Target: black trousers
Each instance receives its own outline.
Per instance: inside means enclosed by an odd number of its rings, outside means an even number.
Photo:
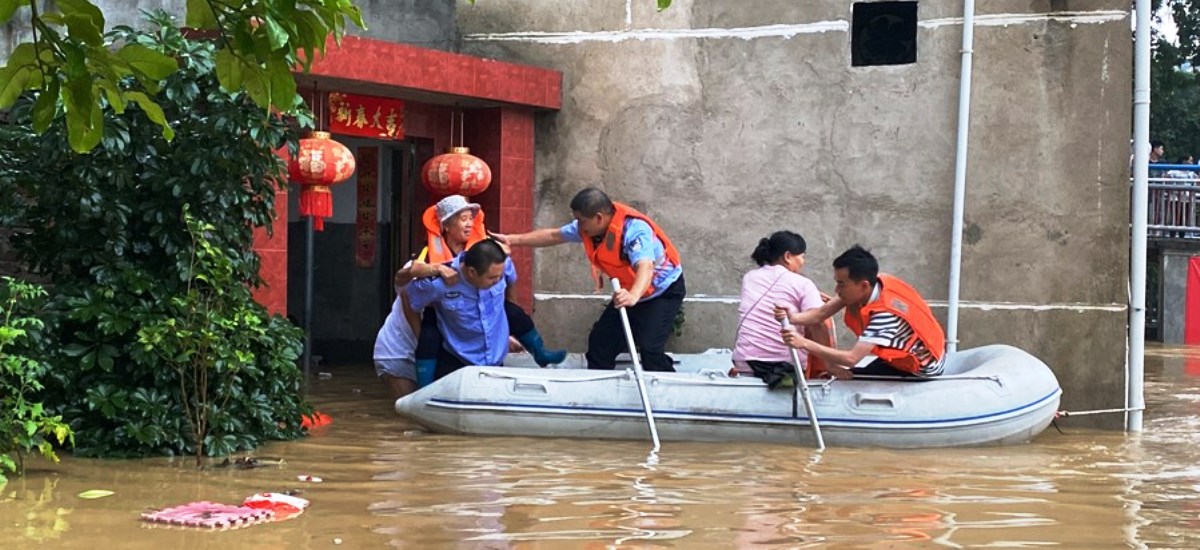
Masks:
[[[626,308],[629,318],[634,341],[640,356],[643,368],[647,371],[673,372],[672,359],[664,353],[666,341],[673,329],[674,320],[682,305],[686,292],[683,274],[660,296]],[[586,357],[589,369],[612,370],[615,366],[616,358],[620,353],[629,351],[620,313],[610,301],[599,318],[594,324],[589,335]]]
[[[423,309],[421,327],[417,347],[414,353],[416,360],[429,359],[435,359],[439,362],[435,380],[466,365],[451,353],[444,351],[444,340],[438,328],[436,310],[431,306]],[[518,338],[533,330],[535,326],[532,319],[521,307],[515,303],[505,300],[505,314],[508,321],[510,335]],[[443,363],[450,367],[443,375]],[[454,358],[454,361],[443,360],[447,357]]]
[[[869,364],[860,368],[853,368],[852,373],[856,375],[877,375],[890,376],[910,377],[914,376],[910,373],[896,368],[882,359],[877,358]]]

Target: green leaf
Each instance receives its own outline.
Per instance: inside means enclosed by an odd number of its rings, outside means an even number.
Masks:
[[[160,125],[163,129],[163,137],[168,141],[173,140],[174,135],[174,131],[167,122],[162,108],[144,93],[138,92],[126,92],[125,97],[129,100],[134,101],[146,114],[150,120]]]
[[[672,0],[657,0],[657,10],[661,12],[662,11],[670,7]]]
[[[99,46],[103,45],[102,29],[95,26],[91,18],[87,16],[78,14],[67,14],[65,17],[65,23],[68,29],[68,35],[85,43],[94,46]]]
[[[232,92],[236,92],[242,88],[244,75],[243,66],[242,62],[228,48],[223,48],[216,52],[216,70],[218,81],[223,89]]]
[[[260,107],[265,108],[270,107],[270,92],[268,80],[269,76],[264,69],[257,67],[243,66],[242,81],[244,88],[252,100]]]
[[[286,31],[273,19],[269,17],[266,20],[265,27],[271,50],[274,51],[283,48],[287,45],[289,37]]]
[[[126,101],[121,91],[111,80],[105,79],[99,79],[96,83],[99,88],[103,91],[109,103],[117,114],[122,114],[126,107]]]
[[[0,0],[0,24],[7,23],[14,13],[17,8],[27,3],[21,0]]]
[[[187,0],[185,24],[189,27],[200,29],[214,29],[218,28],[218,23],[216,15],[212,11],[211,6],[207,0]]]
[[[56,114],[60,90],[60,85],[58,80],[53,80],[48,89],[41,92],[40,93],[31,110],[31,116],[33,129],[38,134],[42,134],[48,129]]]
[[[103,29],[105,25],[105,20],[100,9],[86,0],[56,0],[56,4],[61,12],[66,16],[79,15],[88,18],[97,29]]]
[[[296,94],[296,82],[289,65],[284,59],[277,58],[270,61],[267,66],[269,74],[271,88],[270,95],[270,104],[286,111],[291,109],[295,102]]]
[[[74,110],[68,109],[66,114],[69,144],[74,151],[81,154],[89,151],[99,144],[103,134],[103,111],[94,104],[87,114]],[[93,95],[90,100],[92,104],[98,99]]]
[[[77,497],[84,499],[97,499],[107,497],[115,494],[114,492],[109,490],[93,489],[94,490],[89,490],[78,493]]]
[[[32,75],[36,74],[30,66],[26,65],[17,65],[11,64],[0,70],[0,109],[10,107],[19,97],[22,92],[26,89],[26,85]]]
[[[178,63],[176,59],[142,45],[138,44],[128,44],[117,52],[117,57],[129,64],[137,72],[154,81],[159,81],[174,73],[178,68]]]

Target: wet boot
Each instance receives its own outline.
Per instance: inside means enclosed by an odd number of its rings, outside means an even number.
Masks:
[[[564,350],[554,350],[546,349],[542,338],[535,328],[517,339],[521,344],[533,357],[536,363],[542,367],[563,362],[566,358],[567,352]]]
[[[415,368],[417,376],[417,388],[423,388],[433,383],[435,376],[437,363],[437,359],[419,359],[415,361]]]

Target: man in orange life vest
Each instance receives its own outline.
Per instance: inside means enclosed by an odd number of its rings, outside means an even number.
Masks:
[[[802,326],[826,319],[845,307],[845,324],[859,338],[854,347],[848,350],[838,350],[806,339],[792,327],[782,330],[783,340],[791,346],[816,355],[834,365],[849,368],[852,374],[889,375],[932,377],[942,374],[945,340],[943,330],[920,295],[908,284],[896,277],[879,273],[877,259],[859,245],[855,245],[833,261],[836,298],[819,308],[791,315],[790,321],[796,326]],[[776,317],[780,318],[788,312],[777,304]]]
[[[645,215],[624,204],[613,202],[601,189],[587,188],[575,195],[570,204],[575,220],[557,229],[548,228],[517,235],[492,235],[496,239],[514,246],[544,247],[569,242],[582,243],[598,285],[602,284],[600,274],[617,279],[622,284],[591,329],[586,357],[589,369],[614,369],[618,353],[628,351],[618,307],[626,307],[634,340],[646,371],[674,371],[671,358],[665,354],[665,345],[686,292],[679,253],[660,228]]]

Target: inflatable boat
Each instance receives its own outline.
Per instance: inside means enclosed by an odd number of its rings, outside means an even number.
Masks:
[[[825,442],[832,446],[912,448],[1018,444],[1028,441],[1049,426],[1058,408],[1062,391],[1052,371],[1037,358],[1013,346],[993,345],[955,352],[947,357],[943,376],[926,379],[903,377],[861,377],[850,380],[817,379],[807,382]],[[532,366],[465,367],[395,402],[397,413],[436,433],[467,435],[560,437],[610,439],[649,439],[649,433],[632,367],[624,366],[611,371],[585,370],[580,357],[573,354],[562,368],[540,369]],[[677,373],[647,372],[644,376],[659,434],[664,441],[743,441],[814,445],[813,434],[798,392],[791,389],[770,389],[754,376],[730,376],[731,357],[727,351],[696,354],[673,354]],[[522,356],[514,356],[513,364],[522,364]]]

